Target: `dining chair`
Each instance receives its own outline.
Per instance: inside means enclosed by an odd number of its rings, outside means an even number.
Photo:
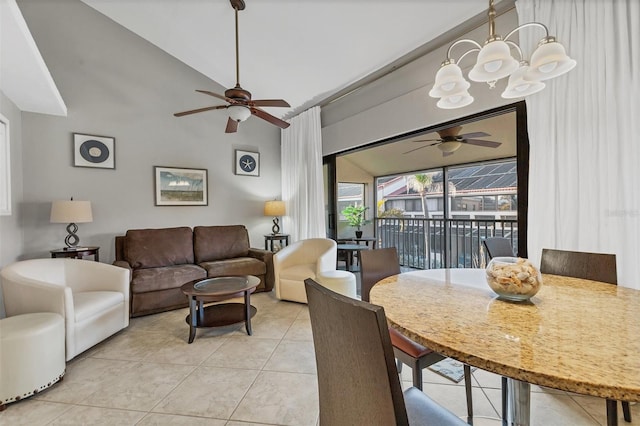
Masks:
[[[403,392],[394,364],[393,352],[384,311],[382,307],[347,297],[327,289],[311,279],[305,279],[305,286],[316,358],[319,400],[319,425],[465,425],[461,419],[431,399],[417,388],[411,387]]]
[[[393,328],[389,327],[389,332],[395,356],[398,361],[398,371],[401,371],[402,363],[412,367],[413,386],[422,390],[422,370],[446,358],[446,357],[431,350],[408,338]],[[370,290],[378,281],[401,272],[396,247],[369,250],[361,252],[360,266],[361,270],[361,297],[363,301],[370,302]],[[467,405],[467,412],[470,420],[473,415],[471,370],[468,364],[463,365]]]
[[[610,284],[617,285],[617,279],[616,258],[615,254],[611,254],[580,252],[549,249],[542,249],[540,273],[592,280]],[[617,418],[617,402],[614,400],[607,399],[607,416]],[[626,422],[631,422],[631,414],[629,402],[625,401],[621,401],[623,411],[623,415]]]
[[[483,244],[486,252],[489,258],[499,257],[514,256],[514,250],[511,243],[510,239],[502,237],[488,237],[483,240]]]

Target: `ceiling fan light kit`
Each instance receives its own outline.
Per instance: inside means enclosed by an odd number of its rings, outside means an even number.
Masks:
[[[253,114],[260,118],[283,129],[288,128],[290,124],[268,113],[259,107],[291,107],[284,99],[274,99],[252,100],[251,93],[240,86],[239,61],[239,49],[238,12],[245,9],[245,4],[243,0],[230,0],[231,5],[235,12],[235,41],[236,63],[236,85],[232,88],[227,89],[223,95],[205,90],[196,90],[196,91],[219,99],[227,102],[227,105],[222,105],[200,108],[183,112],[175,113],[174,116],[178,117],[218,109],[227,109],[228,118],[225,133],[236,133],[238,128],[238,123],[245,121]]]
[[[237,105],[232,105],[227,108],[228,114],[230,118],[238,122],[244,121],[251,116],[251,112],[249,108],[245,106]]]
[[[467,91],[471,84],[462,76],[462,70],[458,64],[468,54],[478,52],[476,63],[468,74],[469,79],[475,82],[485,82],[493,89],[497,81],[510,76],[507,87],[502,94],[502,98],[512,98],[523,97],[541,91],[545,86],[541,81],[553,78],[566,73],[576,66],[576,61],[567,56],[565,49],[549,32],[546,26],[537,22],[525,23],[510,31],[504,39],[495,33],[495,21],[496,13],[493,0],[489,0],[489,36],[483,46],[471,39],[457,40],[449,46],[446,59],[436,75],[434,86],[429,93],[431,97],[440,98],[437,104],[438,108],[446,109],[461,108],[473,102],[473,98]],[[537,27],[545,30],[545,37],[541,39],[531,57],[530,63],[525,60],[520,45],[508,39],[515,33],[526,27]],[[451,57],[452,48],[463,43],[472,44],[472,48],[463,53],[457,61]],[[517,52],[519,60],[515,59],[511,54],[511,48]]]

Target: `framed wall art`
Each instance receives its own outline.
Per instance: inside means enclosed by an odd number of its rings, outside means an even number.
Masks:
[[[260,176],[260,154],[257,152],[253,152],[241,150],[235,150],[235,175],[256,176]]]
[[[90,135],[77,133],[73,133],[74,153],[74,167],[102,168],[107,169],[115,169],[115,138],[111,137]]]
[[[207,169],[195,169],[155,166],[155,206],[208,206],[208,186]]]

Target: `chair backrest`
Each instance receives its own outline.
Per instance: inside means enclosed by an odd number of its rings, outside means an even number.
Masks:
[[[320,285],[311,279],[306,279],[305,286],[309,309],[316,357],[321,425],[408,425],[407,413],[398,374],[394,362],[394,356],[383,308],[338,294]]]
[[[379,249],[360,251],[361,283],[361,297],[363,301],[369,302],[369,295],[372,287],[379,281],[390,276],[401,273],[400,268],[397,251],[398,250],[394,247]]]
[[[540,270],[542,273],[586,279],[613,284],[617,284],[616,258],[615,254],[610,254],[579,252],[548,249],[543,249],[542,253]]]
[[[489,259],[496,257],[509,257],[514,256],[514,251],[511,242],[508,238],[500,237],[491,237],[483,239],[483,244]]]

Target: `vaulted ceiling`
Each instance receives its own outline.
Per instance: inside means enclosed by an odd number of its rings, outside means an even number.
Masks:
[[[239,12],[240,80],[242,87],[253,93],[254,99],[283,98],[291,104],[292,108],[269,109],[275,115],[288,118],[307,108],[330,98],[382,68],[417,50],[432,40],[453,29],[462,27],[485,13],[488,3],[480,0],[246,0],[246,9]],[[81,0],[86,4],[225,87],[232,87],[236,84],[234,11],[229,0],[184,0],[178,1],[158,0],[135,1],[129,0]],[[36,48],[28,33],[7,34],[3,24],[1,49],[4,64],[0,87],[21,109],[42,112],[43,107],[59,114],[61,107],[52,108],[46,104],[48,96],[58,103],[57,90],[33,94],[34,80],[47,81],[46,68],[30,66],[41,74],[29,72],[29,79],[9,79],[6,65],[17,66],[14,58],[6,57],[8,49],[14,55],[24,47]],[[35,107],[24,99],[35,99],[45,106]],[[15,0],[2,0],[3,11]],[[20,49],[10,49],[20,44]],[[194,93],[186,96],[201,96]]]

